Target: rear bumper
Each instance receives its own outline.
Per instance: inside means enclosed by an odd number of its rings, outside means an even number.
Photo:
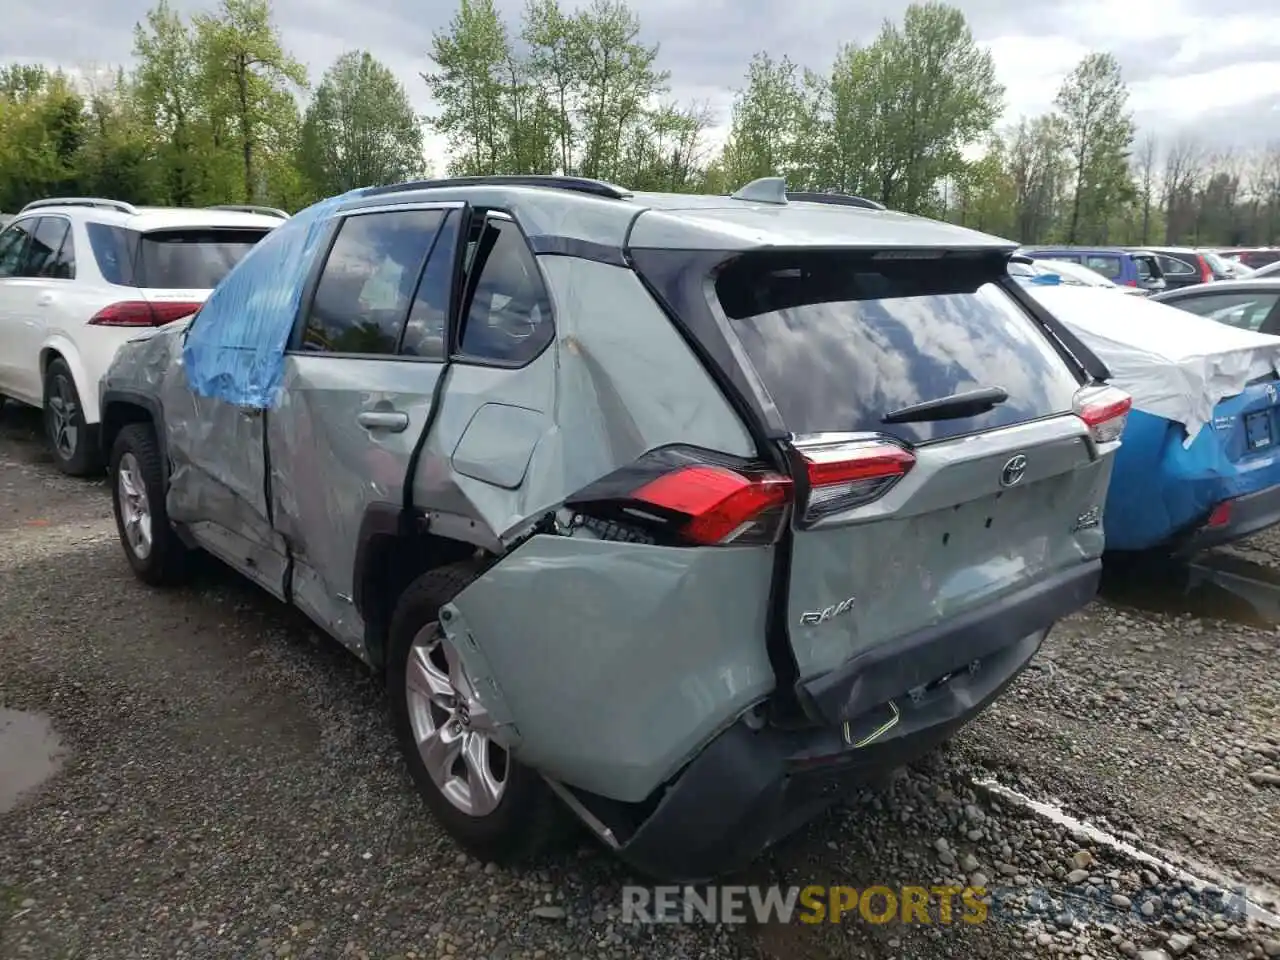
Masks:
[[[1230,512],[1225,523],[1209,526],[1209,520],[1213,513],[1176,542],[1173,551],[1178,557],[1186,557],[1208,548],[1234,542],[1280,523],[1280,484],[1249,494],[1222,501],[1214,509],[1227,504]]]
[[[1096,560],[1044,584],[1038,584],[973,614],[873,651],[809,687],[829,723],[801,730],[755,729],[740,721],[715,738],[683,771],[619,852],[633,867],[653,877],[685,882],[710,878],[744,867],[764,849],[798,828],[858,784],[926,754],[986,708],[1031,661],[1055,621],[1086,604],[1096,594],[1102,565]]]

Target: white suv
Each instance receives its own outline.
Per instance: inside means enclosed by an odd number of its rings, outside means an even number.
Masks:
[[[103,469],[96,435],[99,423],[98,382],[120,346],[143,328],[160,326],[195,312],[223,276],[264,236],[289,215],[273,208],[241,206],[201,208],[135,207],[124,202],[93,198],[55,198],[28,203],[0,232],[0,395],[44,410],[45,432],[58,467],[70,475],[86,476]]]

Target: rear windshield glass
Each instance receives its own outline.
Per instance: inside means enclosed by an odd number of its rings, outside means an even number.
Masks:
[[[798,255],[766,254],[742,256],[719,274],[715,293],[762,383],[772,397],[788,429],[798,433],[881,431],[913,444],[992,429],[1068,411],[1080,383],[1037,325],[992,279],[993,268],[933,261],[878,261],[861,255],[807,253]],[[988,412],[946,420],[884,424],[881,418],[905,407],[985,387],[1003,388],[1009,398]]]
[[[265,230],[186,230],[154,231],[142,234],[137,268],[137,286],[149,288],[174,289],[211,289],[267,234]]]

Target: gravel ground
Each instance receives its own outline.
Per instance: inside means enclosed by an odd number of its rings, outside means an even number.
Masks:
[[[735,883],[902,885],[969,881],[994,891],[986,924],[646,925],[620,923],[621,886],[639,881],[585,838],[535,869],[511,871],[467,859],[433,826],[396,757],[380,688],[354,659],[263,593],[216,569],[183,590],[158,594],[135,583],[120,553],[103,484],[63,479],[35,440],[36,419],[9,405],[0,414],[0,708],[46,714],[66,746],[61,771],[0,818],[0,958],[344,957],[391,958],[815,958],[1230,957],[1280,956],[1280,934],[1201,907],[1206,894],[974,785],[989,777],[1038,799],[1052,799],[1150,850],[1183,856],[1250,884],[1280,886],[1280,696],[1276,629],[1188,615],[1177,607],[1157,613],[1098,602],[1055,632],[1034,670],[943,753],[866,791],[767,855]],[[1280,567],[1280,540],[1257,539],[1238,554]]]

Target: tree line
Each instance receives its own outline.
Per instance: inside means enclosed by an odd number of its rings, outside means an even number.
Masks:
[[[517,22],[508,22],[490,0],[461,0],[453,18],[430,42],[431,69],[419,77],[438,107],[433,117],[418,117],[402,81],[367,51],[342,54],[313,85],[273,22],[270,0],[221,0],[216,8],[184,19],[163,0],[135,28],[134,67],[89,77],[22,63],[0,68],[0,211],[52,194],[104,195],[149,204],[263,203],[293,209],[343,190],[425,176],[424,129],[447,140],[450,175],[562,173],[610,180],[638,190],[727,192],[756,177],[783,174],[792,188],[857,193],[901,210],[950,220],[1024,242],[1270,244],[1280,237],[1280,145],[1248,154],[1210,146],[1185,136],[1165,142],[1136,132],[1121,68],[1109,53],[1091,53],[1066,77],[1049,113],[1001,128],[1005,97],[990,53],[977,44],[961,11],[937,0],[914,4],[867,43],[846,43],[822,72],[758,52],[746,67],[723,144],[711,141],[716,118],[706,103],[677,103],[657,44],[645,41],[640,20],[624,0],[598,0],[569,11],[557,0],[529,0]]]

